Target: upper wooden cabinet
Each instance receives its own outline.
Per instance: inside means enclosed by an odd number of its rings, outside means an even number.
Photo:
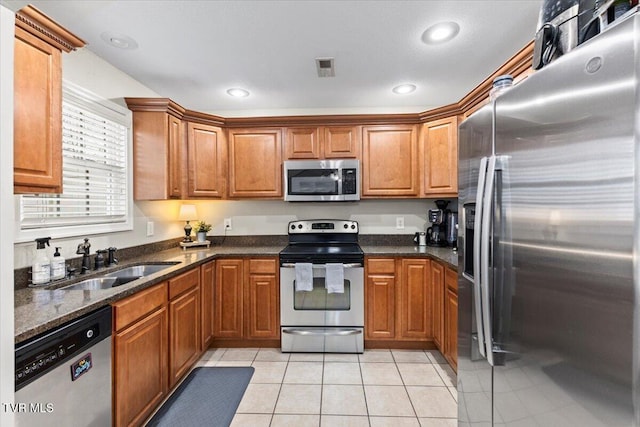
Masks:
[[[230,198],[282,198],[282,130],[278,128],[270,128],[268,129],[229,129],[228,133],[229,167],[229,189],[228,194]]]
[[[362,197],[414,197],[419,195],[418,170],[418,155],[417,132],[416,125],[396,125],[392,126],[363,126],[362,157]]]
[[[185,155],[186,151],[184,129],[184,125],[181,119],[183,109],[168,99],[125,98],[128,108],[133,111],[133,158],[134,180],[134,200],[164,200],[172,198],[181,198],[185,193],[184,186],[186,175],[185,166],[186,162]]]
[[[84,42],[50,19],[32,6],[27,6],[16,13],[16,22],[14,45],[14,193],[62,193],[62,84],[61,51],[69,52],[84,46]]]
[[[356,126],[324,126],[320,127],[290,127],[286,129],[285,140],[285,155],[287,159],[309,159],[358,158],[360,142],[360,128]]]
[[[221,128],[202,124],[188,122],[187,127],[188,179],[188,198],[198,197],[219,198],[226,196],[224,187],[226,174],[226,144],[224,132]]]
[[[421,141],[422,165],[422,180],[423,196],[446,196],[457,197],[458,185],[457,181],[458,149],[458,139],[457,134],[458,120],[456,116],[423,124]]]

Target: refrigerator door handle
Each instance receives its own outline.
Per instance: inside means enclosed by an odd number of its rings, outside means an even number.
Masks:
[[[483,200],[485,186],[488,157],[483,157],[480,161],[476,198],[474,223],[473,264],[474,273],[473,282],[473,293],[477,331],[478,345],[480,354],[486,358],[486,349],[483,327],[481,286],[481,238],[482,234]]]
[[[482,299],[482,321],[485,339],[485,348],[487,360],[491,366],[495,366],[492,348],[493,343],[491,319],[489,279],[490,265],[490,245],[492,209],[492,205],[494,197],[494,188],[496,164],[496,157],[492,156],[488,158],[487,170],[487,174],[485,182],[482,212],[480,261],[480,279]]]

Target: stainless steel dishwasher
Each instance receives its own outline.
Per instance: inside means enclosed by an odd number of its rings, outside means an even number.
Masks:
[[[16,390],[14,407],[16,426],[40,426],[44,425],[78,427],[110,427],[112,422],[111,334],[112,324],[112,308],[108,306],[90,313],[16,346],[15,353],[16,370],[15,375]]]

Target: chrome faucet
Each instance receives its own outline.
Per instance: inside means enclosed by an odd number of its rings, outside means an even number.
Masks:
[[[91,245],[88,238],[84,238],[84,243],[79,244],[77,249],[76,254],[81,254],[83,255],[81,271],[80,274],[84,274],[90,270],[90,249]]]

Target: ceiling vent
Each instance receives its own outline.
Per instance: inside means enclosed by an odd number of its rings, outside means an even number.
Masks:
[[[316,65],[318,77],[335,77],[334,58],[316,58]]]

